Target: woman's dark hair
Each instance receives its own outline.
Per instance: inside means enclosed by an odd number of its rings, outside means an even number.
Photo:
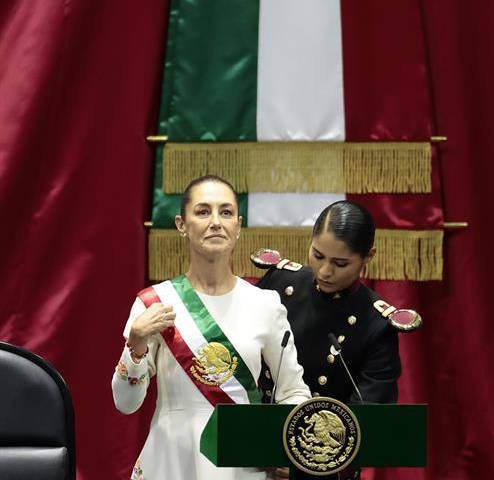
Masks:
[[[233,186],[226,180],[218,176],[214,175],[206,175],[193,179],[187,186],[182,196],[180,208],[180,214],[183,220],[185,217],[186,205],[190,202],[191,192],[194,187],[203,183],[208,182],[212,182],[221,183],[227,186],[233,192],[238,213],[239,204],[237,194]]]
[[[339,201],[330,205],[323,210],[315,222],[313,229],[313,238],[325,232],[331,232],[338,239],[342,241],[354,252],[359,254],[362,258],[367,256],[374,244],[375,228],[372,217],[368,211],[363,207],[355,203],[348,201]]]

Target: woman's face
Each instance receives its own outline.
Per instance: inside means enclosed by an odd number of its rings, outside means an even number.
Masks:
[[[349,287],[358,279],[365,264],[371,259],[374,254],[375,249],[372,249],[368,256],[363,259],[360,254],[354,252],[347,246],[345,242],[336,238],[332,232],[324,232],[317,236],[313,237],[309,253],[309,264],[313,271],[315,279],[320,290],[326,293],[334,293],[345,289]]]
[[[228,186],[219,182],[207,181],[195,186],[191,191],[190,199],[185,209],[185,220],[180,216],[176,216],[176,225],[180,232],[189,238],[191,249],[203,254],[230,254],[235,245],[240,233],[241,219],[238,215],[238,208],[234,194]]]

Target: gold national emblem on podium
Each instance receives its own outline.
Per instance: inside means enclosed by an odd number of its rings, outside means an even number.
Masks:
[[[286,453],[295,467],[307,473],[317,476],[324,476],[333,474],[349,466],[355,457],[360,446],[361,437],[359,424],[355,416],[348,406],[337,400],[327,397],[318,397],[309,400],[299,405],[292,410],[286,419],[283,432],[283,441]]]
[[[236,356],[232,357],[229,351],[223,344],[216,342],[211,342],[199,348],[197,356],[193,357],[193,365],[189,368],[192,374],[199,382],[212,386],[218,386],[230,379],[237,369],[238,361]]]

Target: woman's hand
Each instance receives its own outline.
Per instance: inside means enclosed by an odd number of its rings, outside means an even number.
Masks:
[[[147,340],[153,334],[161,332],[167,328],[173,327],[176,315],[171,305],[165,305],[161,303],[154,303],[136,318],[132,325],[128,339],[128,343],[137,355],[144,355],[147,349]]]

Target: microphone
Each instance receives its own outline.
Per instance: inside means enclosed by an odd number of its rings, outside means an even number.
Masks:
[[[276,389],[278,382],[284,351],[287,345],[291,332],[288,330],[286,330],[283,337],[281,344],[281,351],[280,356],[279,363],[275,380],[273,384],[273,388],[271,397],[270,401],[270,405],[274,403]]]
[[[360,392],[348,368],[341,352],[342,348],[340,344],[337,339],[333,333],[329,333],[328,336],[331,345],[330,350],[331,354],[335,356],[335,357],[339,356],[349,378],[350,379],[355,391],[359,397],[360,403],[364,403]]]

